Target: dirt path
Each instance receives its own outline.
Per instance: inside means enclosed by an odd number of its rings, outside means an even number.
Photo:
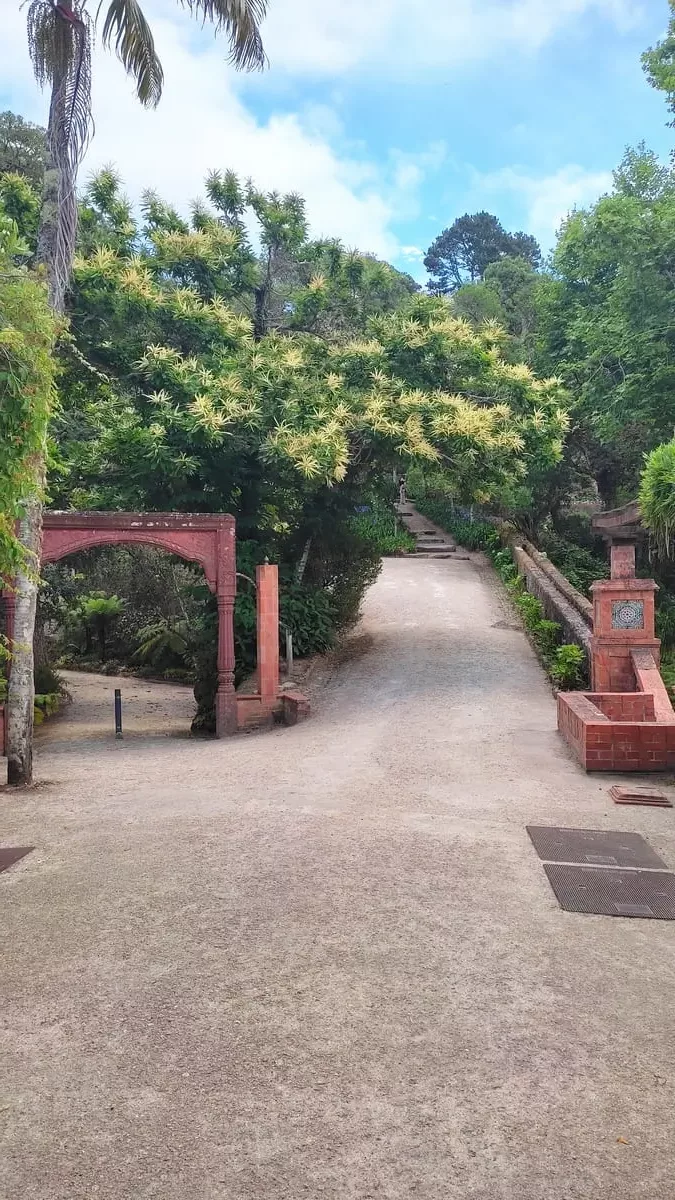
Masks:
[[[675,867],[675,818],[670,811],[615,810],[608,803],[607,780],[586,777],[568,757],[555,732],[555,709],[548,685],[487,570],[475,561],[391,560],[367,600],[365,622],[372,649],[341,668],[306,725],[219,743],[148,738],[70,743],[46,738],[38,762],[46,784],[31,793],[2,795],[4,844],[36,844],[36,851],[0,878],[4,960],[0,993],[4,1143],[0,1157],[0,1195],[10,1200],[410,1200],[670,1200],[675,1166],[671,1115],[675,1098],[675,923],[575,916],[559,911],[524,829],[526,822],[637,829]]]
[[[141,680],[130,676],[105,676],[73,671],[60,671],[72,701],[65,706],[62,713],[39,728],[37,732],[38,751],[54,749],[58,742],[77,743],[90,738],[109,741],[114,728],[114,691],[119,688],[122,694],[123,735],[124,739],[150,736],[188,736],[195,707],[193,689],[189,686]]]

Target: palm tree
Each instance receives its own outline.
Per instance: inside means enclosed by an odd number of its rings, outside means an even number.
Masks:
[[[37,257],[46,270],[51,307],[58,313],[64,313],[66,291],[72,266],[77,230],[76,174],[92,132],[91,91],[91,51],[98,30],[88,11],[88,0],[30,0],[27,20],[29,49],[37,83],[51,88],[44,184]],[[18,785],[32,782],[33,669],[33,640],[40,555],[45,458],[44,452],[34,460],[35,494],[28,502],[18,534],[26,555],[26,568],[16,575],[14,642],[7,706],[8,781]],[[157,106],[163,88],[163,72],[150,27],[137,0],[101,0],[96,16],[102,13],[101,40],[105,47],[112,48],[135,83],[138,99],[145,107]],[[193,15],[213,24],[229,41],[231,61],[237,69],[262,68],[266,62],[259,27],[267,9],[267,0],[179,0]]]

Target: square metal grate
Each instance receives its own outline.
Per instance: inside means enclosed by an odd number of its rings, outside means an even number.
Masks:
[[[605,869],[589,866],[544,863],[544,869],[561,907],[569,912],[614,916],[675,920],[675,874],[668,872]]]
[[[526,826],[527,831],[540,858],[545,861],[575,863],[606,867],[621,867],[668,869],[667,865],[652,849],[640,834],[628,832],[549,827]]]
[[[4,871],[32,851],[35,847],[30,846],[26,847],[0,847],[0,872]]]

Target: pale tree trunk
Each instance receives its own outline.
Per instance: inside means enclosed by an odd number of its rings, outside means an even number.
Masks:
[[[18,572],[13,582],[16,601],[14,635],[7,696],[7,732],[8,784],[25,785],[32,783],[33,771],[34,658],[33,641],[38,592],[42,537],[43,492],[45,479],[45,452],[34,460],[35,493],[27,503],[25,513],[19,527],[19,539],[25,551],[25,567]],[[75,180],[64,178],[65,171],[58,166],[53,153],[51,136],[58,120],[60,80],[54,79],[48,133],[48,146],[36,260],[46,268],[51,309],[59,313],[64,312],[67,275],[63,268],[63,244],[59,224],[62,204],[75,205]]]
[[[34,571],[21,570],[15,579],[16,596],[11,666],[8,685],[7,708],[7,731],[8,783],[14,785],[28,784],[32,782],[32,754],[34,699],[34,687],[33,634],[36,610],[42,522],[42,504],[40,498],[35,498],[27,504],[25,515],[20,524],[19,537],[24,548],[30,551],[30,559],[34,564]]]

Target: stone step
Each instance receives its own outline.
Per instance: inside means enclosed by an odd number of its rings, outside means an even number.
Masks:
[[[457,561],[459,560],[470,561],[470,555],[455,553],[454,549],[451,551],[440,551],[436,552],[416,551],[412,557],[423,558],[427,560],[450,560]]]

